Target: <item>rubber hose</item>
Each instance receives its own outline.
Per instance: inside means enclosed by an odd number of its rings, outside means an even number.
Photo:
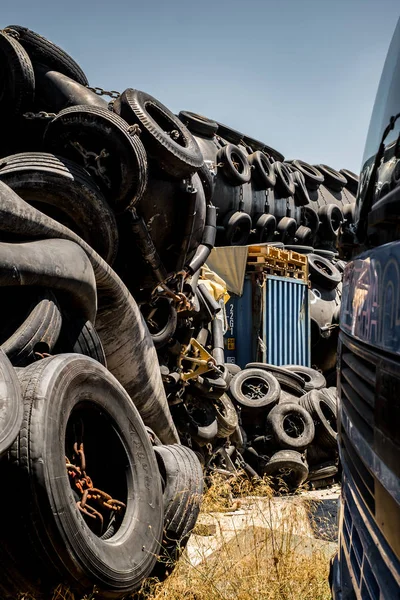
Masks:
[[[26,203],[0,180],[0,231],[24,238],[59,238],[73,241],[84,250],[92,265],[97,285],[98,305],[96,328],[104,347],[109,370],[125,388],[138,409],[145,424],[152,428],[164,444],[179,443],[179,437],[170,412],[159,369],[153,366],[158,364],[157,354],[149,332],[138,306],[123,282],[107,263],[87,244],[78,235]]]
[[[218,318],[214,318],[212,322],[212,326],[213,346],[215,348],[224,348],[224,340],[222,323],[220,319]]]
[[[67,294],[70,305],[75,308],[80,315],[93,322],[96,317],[97,304],[96,283],[92,266],[85,252],[75,242],[64,240],[51,239],[24,243],[0,243],[0,286],[36,286],[59,290]]]
[[[198,289],[200,292],[210,311],[213,315],[217,314],[221,309],[221,307],[211,294],[208,289],[204,283],[199,283],[198,285]]]
[[[210,203],[206,208],[206,217],[201,244],[198,247],[194,256],[186,269],[191,273],[194,273],[204,265],[208,258],[215,243],[215,238],[217,229],[216,225],[217,221],[217,208]],[[214,234],[211,233],[213,229]]]
[[[188,251],[192,238],[192,237],[196,214],[196,208],[198,193],[197,189],[192,185],[186,184],[186,188],[181,192],[184,197],[184,200],[187,205],[187,217],[180,250],[176,268],[176,271],[182,271],[186,262]]]
[[[214,348],[212,351],[212,355],[218,365],[223,365],[225,360],[224,354],[224,350],[221,348]]]

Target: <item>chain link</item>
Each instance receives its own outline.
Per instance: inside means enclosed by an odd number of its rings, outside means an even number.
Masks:
[[[31,112],[27,112],[23,114],[23,117],[29,120],[38,119],[40,120],[51,119],[55,118],[58,115],[55,113],[49,113],[45,111],[40,111],[37,113]]]
[[[89,90],[100,96],[108,96],[114,99],[116,99],[120,97],[120,92],[113,90],[107,91],[100,87],[96,87],[86,86]]]

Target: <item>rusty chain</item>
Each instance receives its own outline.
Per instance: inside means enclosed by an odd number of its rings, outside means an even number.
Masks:
[[[43,120],[48,119],[52,119],[58,115],[55,113],[48,112],[44,111],[40,111],[37,113],[31,112],[27,112],[23,114],[23,117],[28,120],[39,119]]]
[[[79,465],[74,464],[65,456],[67,472],[71,483],[74,487],[81,497],[76,503],[78,510],[88,517],[98,522],[100,534],[103,534],[104,522],[104,517],[100,510],[105,509],[110,512],[114,512],[118,516],[122,518],[127,504],[115,499],[110,495],[98,488],[94,487],[92,480],[86,473],[86,460],[83,441],[80,442],[76,441],[73,446],[74,456]],[[98,510],[88,502],[94,502],[99,510]]]
[[[117,99],[121,96],[120,92],[113,90],[108,91],[100,87],[92,87],[88,85],[87,88],[88,89],[96,94],[96,95],[101,96],[108,96],[114,99]]]

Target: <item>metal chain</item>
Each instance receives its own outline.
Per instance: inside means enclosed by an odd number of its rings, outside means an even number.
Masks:
[[[108,91],[100,87],[92,87],[88,85],[86,87],[97,95],[102,96],[108,96],[114,99],[116,99],[120,97],[121,93],[117,91],[113,90]]]
[[[55,113],[49,113],[45,111],[40,111],[37,113],[31,112],[27,112],[23,114],[23,117],[29,120],[38,119],[40,120],[51,119],[55,118],[58,115]]]

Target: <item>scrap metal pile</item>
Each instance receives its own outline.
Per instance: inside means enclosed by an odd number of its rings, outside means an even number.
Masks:
[[[203,490],[203,472],[240,470],[251,474],[300,473],[290,486],[326,475],[323,464],[335,462],[333,395],[321,389],[321,376],[307,371],[283,371],[263,364],[233,375],[224,361],[223,303],[214,298],[200,272],[215,244],[244,244],[248,241],[267,241],[294,244],[300,253],[312,245],[332,253],[341,220],[351,219],[356,179],[352,173],[321,167],[320,171],[300,161],[285,162],[281,154],[226,127],[187,112],[179,118],[152,96],[130,87],[121,94],[87,86],[89,82],[77,63],[58,46],[28,29],[13,25],[0,31],[0,101],[2,129],[0,144],[0,269],[3,315],[0,326],[0,473],[3,484],[0,505],[4,518],[0,535],[0,599],[15,598],[24,593],[43,599],[61,582],[82,595],[96,587],[101,597],[118,598],[135,591],[148,576],[166,577],[195,526]]]

